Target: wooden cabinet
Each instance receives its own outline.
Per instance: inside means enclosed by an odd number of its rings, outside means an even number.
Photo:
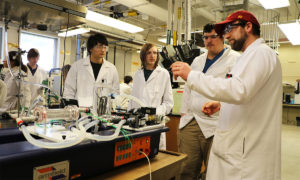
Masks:
[[[180,119],[180,115],[169,115],[170,121],[165,125],[170,129],[166,134],[166,148],[169,152],[170,151],[178,152],[178,130]]]

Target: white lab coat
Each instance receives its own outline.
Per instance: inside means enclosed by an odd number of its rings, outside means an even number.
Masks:
[[[7,91],[6,85],[0,78],[0,108],[6,99]]]
[[[80,106],[89,107],[93,106],[96,96],[95,92],[95,88],[102,84],[109,86],[112,89],[106,90],[105,94],[110,93],[119,94],[119,80],[118,73],[116,68],[113,64],[109,62],[104,59],[100,70],[96,80],[95,81],[93,70],[90,61],[90,56],[75,62],[68,73],[65,84],[64,93],[63,97],[70,99],[77,99]]]
[[[36,71],[34,75],[33,76],[28,67],[28,81],[33,83],[42,84],[42,81],[48,78],[47,73],[47,72],[42,69],[38,66]],[[31,99],[30,103],[32,103],[40,94],[41,96],[43,92],[40,86],[31,84],[32,85],[29,85],[31,93]]]
[[[139,69],[135,74],[133,80],[133,86],[131,95],[136,97],[144,103],[146,107],[152,107],[156,108],[156,115],[167,115],[171,110],[174,104],[171,84],[169,72],[165,69],[164,69],[159,66],[157,66],[150,76],[146,82],[145,80],[144,73],[144,69]],[[162,133],[160,140],[160,149],[166,149],[166,142],[165,133]],[[129,110],[132,109],[140,108],[140,105],[139,105],[133,101],[130,101],[128,107]]]
[[[130,86],[130,85],[125,83],[121,83],[120,86],[120,94],[123,95],[121,94],[131,95],[132,86]]]
[[[188,85],[185,85],[182,99],[181,112],[185,114],[185,115],[181,117],[180,121],[179,128],[180,129],[184,127],[194,118],[195,118],[201,130],[206,138],[213,136],[215,131],[219,115],[219,113],[215,113],[214,115],[210,116],[205,115],[201,110],[202,107],[207,101],[213,101],[207,98],[193,90],[189,89]],[[226,74],[230,72],[237,59],[240,55],[238,52],[231,50],[231,46],[226,46],[226,49],[221,57],[215,62],[211,65],[205,74],[211,76],[221,78],[225,78]],[[205,65],[208,53],[206,52],[200,56],[196,57],[191,66],[192,70],[198,71],[202,72]]]
[[[263,39],[258,39],[250,45],[240,57],[231,72],[233,77],[225,80],[222,78],[214,78],[210,76],[205,76],[202,72],[192,71],[189,75],[187,81],[188,85],[191,89],[196,91],[211,99],[225,102],[221,108],[219,122],[215,134],[209,161],[208,165],[207,180],[281,180],[281,129],[282,107],[282,75],[280,62],[275,52],[264,43]]]
[[[17,81],[12,77],[8,68],[4,68],[1,73],[4,75],[4,83],[6,84],[7,90],[7,95],[4,103],[0,108],[0,114],[1,114],[7,111],[17,109],[17,105],[18,99],[17,97],[18,93],[19,85],[21,85],[21,92],[20,92],[23,96],[20,102],[22,107],[26,107],[29,108],[30,106],[31,93],[30,92],[29,86],[23,83],[20,83]],[[12,68],[12,71],[15,76],[17,76],[19,71],[19,67],[17,66],[16,66]],[[23,75],[28,75],[23,71],[21,71]],[[24,77],[24,81],[28,81],[27,77]]]
[[[120,95],[131,95],[132,87],[130,84],[127,84],[123,82],[123,83],[120,84]],[[119,102],[119,106],[120,105],[122,109],[126,109],[128,108],[129,98],[124,96],[120,96],[122,97],[118,98]]]

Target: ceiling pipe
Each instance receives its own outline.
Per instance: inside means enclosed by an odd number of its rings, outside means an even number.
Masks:
[[[185,0],[185,25],[186,23],[185,30],[185,43],[188,44],[188,41],[192,40],[191,39],[191,4],[190,0]]]

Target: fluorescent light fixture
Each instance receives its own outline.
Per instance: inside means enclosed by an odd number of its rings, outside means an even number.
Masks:
[[[268,25],[272,25],[276,24],[277,25],[279,23],[275,22],[264,22],[259,25],[262,25],[267,26]]]
[[[158,40],[159,42],[166,43],[166,38],[158,38]]]
[[[272,9],[285,7],[290,6],[289,1],[290,0],[258,0],[262,6],[266,9]]]
[[[86,19],[92,21],[108,26],[121,30],[126,31],[131,33],[135,33],[143,31],[144,29],[140,27],[124,22],[107,16],[101,14],[88,10],[86,15]]]
[[[195,31],[191,33],[203,33],[203,30],[197,30]]]
[[[160,42],[165,43],[166,43],[167,39],[166,41],[166,37],[163,37],[161,38],[156,39]],[[170,44],[173,44],[173,38],[171,38],[171,40]]]
[[[281,24],[278,24],[278,26],[285,35],[289,40],[292,44],[293,45],[300,45],[300,36],[299,31],[300,33],[300,24],[297,22],[293,23]]]
[[[58,33],[58,36],[63,37],[67,36],[65,37],[76,35],[85,33],[90,32],[90,29],[88,28],[79,28],[77,29],[68,30],[67,33],[65,31],[63,32]]]

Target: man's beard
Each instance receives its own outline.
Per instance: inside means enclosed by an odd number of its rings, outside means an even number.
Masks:
[[[243,38],[242,36],[240,39],[234,40],[233,44],[231,46],[233,50],[237,51],[241,51],[241,50],[243,47],[247,38],[248,38],[248,35],[244,32]]]

